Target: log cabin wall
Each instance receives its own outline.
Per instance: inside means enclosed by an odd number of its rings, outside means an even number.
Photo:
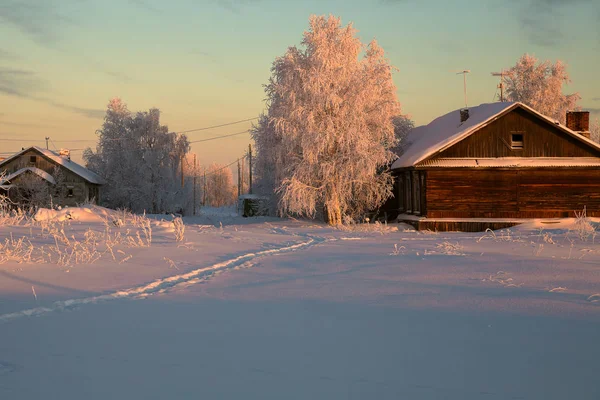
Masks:
[[[403,213],[426,216],[427,212],[427,204],[428,200],[426,196],[427,176],[427,171],[411,169],[400,169],[393,172],[395,182],[394,189],[395,203],[397,208],[394,210],[396,215]]]
[[[428,218],[541,218],[574,217],[574,211],[580,211],[586,206],[588,216],[600,216],[600,171],[596,169],[552,168],[477,169],[451,169],[427,170],[426,193]]]
[[[516,108],[463,140],[457,143],[440,153],[436,158],[478,158],[501,157],[600,157],[600,152],[594,150],[562,131],[557,127],[546,122],[520,108]],[[513,148],[513,135],[522,135],[522,148]]]

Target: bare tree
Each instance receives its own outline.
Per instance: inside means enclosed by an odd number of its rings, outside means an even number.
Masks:
[[[264,174],[258,180],[273,179],[270,183],[260,183],[265,187],[271,186],[279,196],[279,210],[281,214],[294,213],[314,217],[320,207],[324,208],[324,218],[331,224],[341,224],[343,217],[355,217],[370,209],[376,208],[391,195],[392,179],[390,173],[381,170],[396,157],[390,150],[396,142],[392,117],[401,113],[392,76],[393,68],[385,58],[383,49],[373,40],[367,47],[356,36],[356,31],[350,24],[342,28],[341,19],[334,17],[310,16],[309,30],[304,33],[303,48],[290,47],[286,53],[273,62],[271,78],[266,88],[268,113],[261,117],[252,133],[257,147],[257,172]]]

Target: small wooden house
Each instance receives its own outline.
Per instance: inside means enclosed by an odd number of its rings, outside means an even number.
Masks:
[[[573,217],[575,211],[582,211],[586,206],[588,216],[600,216],[600,145],[589,140],[589,112],[568,112],[566,126],[537,112],[525,104],[514,102],[498,102],[453,111],[409,132],[404,151],[392,166],[395,182],[394,210],[401,221],[408,222],[420,229],[477,231],[489,228],[497,229],[514,225],[526,218],[544,218]]]
[[[48,187],[48,192],[52,197],[53,204],[64,206],[74,206],[89,201],[93,201],[97,203],[100,197],[100,189],[105,181],[98,175],[70,159],[70,155],[66,150],[58,154],[49,150],[34,146],[25,149],[5,159],[0,162],[0,172],[1,176],[0,187],[8,194],[9,198],[15,199],[22,198],[19,192],[22,188],[22,183],[31,175],[39,177]]]

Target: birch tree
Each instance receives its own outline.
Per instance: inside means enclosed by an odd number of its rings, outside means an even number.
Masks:
[[[271,69],[272,74],[265,88],[267,96],[267,111],[252,131],[257,150],[257,171],[265,175],[258,177],[264,187],[271,186],[278,197],[278,209],[281,214],[297,214],[313,217],[322,209],[325,220],[332,225],[340,224],[344,217],[356,217],[368,210],[376,208],[391,195],[392,179],[390,172],[383,170],[395,157],[390,150],[396,142],[392,117],[401,113],[392,76],[393,68],[385,58],[383,49],[374,40],[367,45],[360,42],[352,25],[342,26],[340,19],[335,17],[311,16],[300,48],[292,46],[283,56],[276,58]]]
[[[563,86],[571,82],[565,62],[558,60],[553,64],[549,61],[539,62],[537,58],[528,54],[524,54],[513,67],[508,70],[505,79],[507,97],[509,101],[521,102],[541,113],[557,120],[564,124],[566,117],[566,111],[579,108],[577,104],[581,98],[579,93],[563,94]]]

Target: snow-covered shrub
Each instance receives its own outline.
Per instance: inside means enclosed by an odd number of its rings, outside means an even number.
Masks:
[[[34,253],[35,248],[27,237],[22,237],[18,239],[14,239],[12,233],[10,237],[5,239],[4,242],[0,242],[0,264],[10,261],[21,263],[28,263],[36,259]]]
[[[448,241],[443,241],[445,242],[439,243],[436,246],[437,251],[442,254],[451,255],[464,255],[463,251],[464,247],[457,242],[458,243],[452,243]]]
[[[176,241],[180,242],[184,240],[185,226],[183,221],[181,217],[175,217],[172,222],[173,222],[174,230]]]
[[[577,234],[581,241],[587,241],[590,237],[595,240],[596,233],[596,229],[587,216],[586,206],[581,212],[575,211],[576,220],[575,224],[576,228],[575,230]]]

